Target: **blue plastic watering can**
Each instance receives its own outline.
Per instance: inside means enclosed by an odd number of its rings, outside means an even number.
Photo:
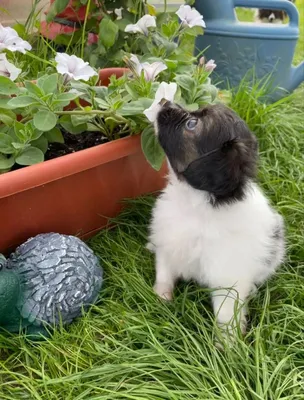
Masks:
[[[215,60],[217,67],[214,73],[219,78],[219,86],[223,88],[237,87],[242,79],[254,68],[255,77],[259,79],[270,76],[268,83],[269,96],[272,101],[276,100],[297,88],[304,80],[304,61],[296,67],[291,66],[299,34],[299,15],[297,9],[291,2],[284,0],[196,0],[195,7],[203,16],[206,24],[206,28],[203,36],[197,37],[197,52],[207,49],[204,54],[206,58]],[[259,8],[284,10],[289,17],[289,24],[251,23],[238,21],[234,7]]]

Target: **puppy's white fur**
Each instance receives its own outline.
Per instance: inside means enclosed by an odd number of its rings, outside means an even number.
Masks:
[[[283,235],[274,243],[272,239],[274,230],[279,226],[283,231],[283,218],[272,209],[259,187],[253,182],[248,182],[245,199],[230,204],[214,207],[210,201],[210,195],[206,192],[195,189],[185,182],[178,179],[170,167],[168,184],[164,191],[157,201],[153,211],[148,248],[155,253],[156,261],[156,279],[154,289],[157,294],[166,299],[171,299],[175,281],[180,278],[186,280],[194,279],[201,285],[217,290],[212,291],[212,302],[217,321],[220,326],[228,324],[228,328],[234,326],[236,300],[243,302],[255,286],[263,283],[276,269],[282,261],[284,256],[284,240]],[[246,330],[246,311],[241,307],[239,315],[242,331]]]

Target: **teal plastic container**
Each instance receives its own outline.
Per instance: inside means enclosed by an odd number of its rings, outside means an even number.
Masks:
[[[248,72],[254,68],[254,74],[257,79],[270,77],[268,84],[269,97],[272,101],[276,100],[297,88],[304,80],[304,61],[296,67],[291,66],[299,34],[299,14],[296,7],[290,2],[286,0],[196,0],[195,7],[203,16],[206,24],[206,28],[203,36],[197,37],[197,53],[206,49],[204,54],[207,59],[214,59],[217,65],[214,74],[219,82],[221,88],[236,87],[245,76],[252,77]],[[289,24],[251,23],[238,21],[235,11],[235,7],[274,9],[284,10],[289,18]]]

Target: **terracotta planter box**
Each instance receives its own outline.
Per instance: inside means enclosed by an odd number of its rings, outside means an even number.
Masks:
[[[117,215],[123,206],[122,201],[128,198],[133,198],[157,191],[163,188],[165,181],[166,166],[159,172],[154,171],[147,162],[141,150],[140,135],[121,139],[28,167],[0,175],[0,252],[6,253],[30,237],[39,233],[54,232],[76,235],[82,238],[87,238],[108,224],[109,219]],[[125,72],[121,69],[102,70],[100,75],[102,83],[107,83],[110,75],[114,72],[119,76]]]

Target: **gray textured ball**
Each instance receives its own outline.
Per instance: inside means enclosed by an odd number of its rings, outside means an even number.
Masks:
[[[76,317],[81,315],[83,310],[96,301],[102,284],[102,269],[97,258],[89,247],[79,239],[73,236],[52,233],[40,234],[19,246],[7,261],[6,268],[15,272],[19,276],[21,291],[17,304],[21,317],[31,325],[38,327],[46,323],[53,325],[61,322],[67,325]]]

